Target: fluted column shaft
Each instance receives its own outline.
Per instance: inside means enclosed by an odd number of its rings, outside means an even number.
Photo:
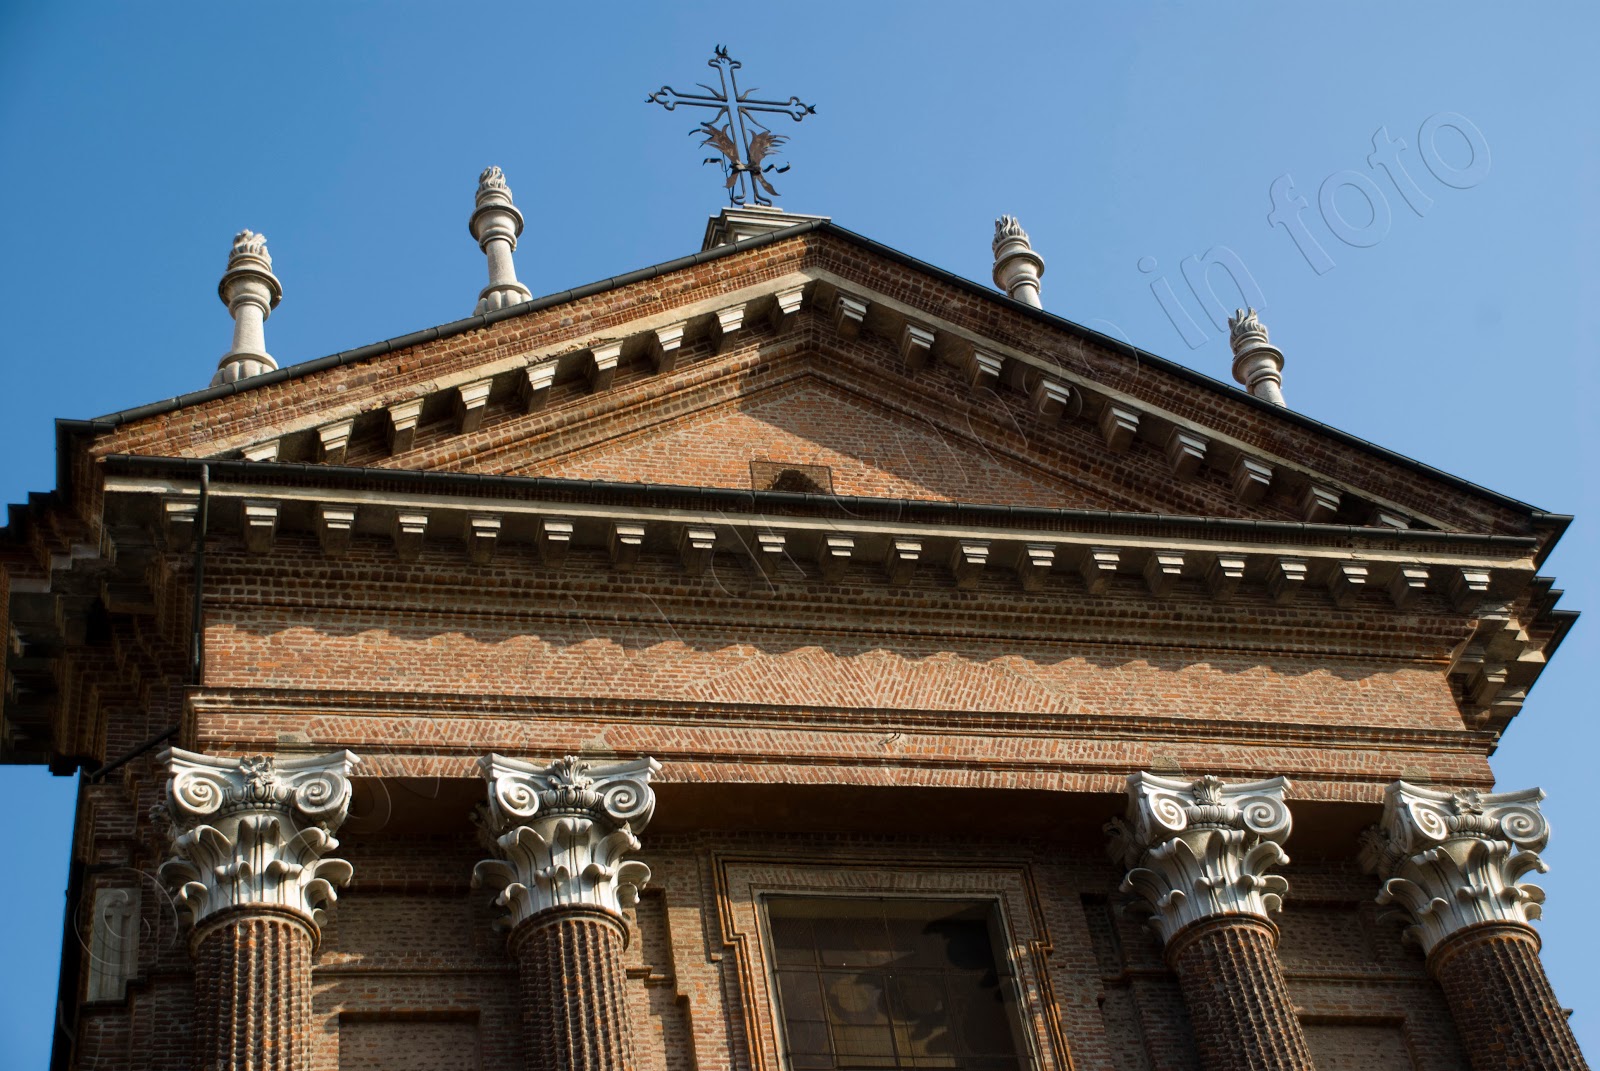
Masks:
[[[1149,913],[1189,1009],[1197,1050],[1207,1071],[1315,1071],[1308,1044],[1292,1004],[1277,955],[1277,931],[1269,917],[1280,910],[1288,882],[1270,870],[1289,861],[1281,846],[1293,824],[1284,797],[1290,786],[1285,778],[1229,784],[1209,775],[1190,782],[1137,771],[1127,779],[1127,816],[1108,823],[1111,856],[1129,868],[1120,889],[1135,896],[1134,906]]]
[[[221,916],[195,935],[193,949],[196,977],[197,1071],[305,1071],[309,1066],[308,1034],[311,1015],[311,968],[314,939],[306,921],[287,911],[237,910]]]
[[[1529,923],[1541,916],[1545,892],[1523,878],[1548,869],[1539,854],[1548,844],[1550,829],[1539,806],[1545,794],[1537,788],[1492,794],[1395,782],[1387,788],[1382,821],[1363,837],[1363,863],[1381,878],[1378,903],[1397,905],[1413,918],[1409,933],[1422,947],[1430,970],[1442,988],[1475,1071],[1508,1071],[1512,1069],[1583,1069],[1587,1067],[1538,957],[1539,939]]]
[[[1515,923],[1486,923],[1460,930],[1436,946],[1427,963],[1443,990],[1474,1071],[1553,1069],[1575,1071],[1588,1068],[1539,958],[1539,938],[1529,927]]]
[[[479,763],[489,783],[487,817],[497,857],[481,861],[474,870],[474,885],[500,889],[495,902],[510,911],[511,949],[518,962],[529,1071],[633,1071],[634,1061],[622,955],[628,939],[622,911],[636,904],[638,892],[650,878],[649,867],[627,856],[641,847],[636,833],[648,824],[656,803],[649,779],[661,766],[650,758],[618,763],[593,763],[569,755],[546,766],[492,754]]]
[[[1277,953],[1275,928],[1264,920],[1243,915],[1217,917],[1193,924],[1170,941],[1166,957],[1179,980],[1192,1025],[1197,1050],[1207,1071],[1312,1071],[1314,1066],[1302,1026],[1294,1011]]]
[[[632,1071],[635,1065],[624,986],[626,933],[620,920],[601,911],[563,910],[526,921],[512,934],[512,948],[519,965],[522,1019],[529,1071]]]
[[[312,957],[325,909],[336,900],[335,886],[347,884],[353,874],[349,862],[328,856],[340,846],[333,834],[346,818],[353,789],[348,775],[360,759],[345,750],[314,757],[219,758],[173,748],[161,755],[171,774],[165,793],[173,855],[162,864],[159,875],[174,889],[174,902],[188,910],[194,926],[191,949],[195,970],[198,1071],[308,1071]]]

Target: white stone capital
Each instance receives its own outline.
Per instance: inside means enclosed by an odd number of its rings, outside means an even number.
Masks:
[[[277,759],[269,755],[224,760],[172,748],[159,758],[170,770],[165,799],[174,855],[159,867],[162,879],[172,885],[196,924],[226,909],[241,907],[274,907],[291,911],[320,926],[324,907],[336,900],[335,887],[345,885],[353,874],[349,862],[324,857],[340,845],[333,834],[346,817],[351,797],[350,771],[360,759],[343,750],[316,757]]]
[[[1479,923],[1527,923],[1540,917],[1545,892],[1536,885],[1519,881],[1524,875],[1548,869],[1537,853],[1548,843],[1549,827],[1538,806],[1545,794],[1538,788],[1495,794],[1429,788],[1396,781],[1387,788],[1383,820],[1363,837],[1362,865],[1383,879],[1378,903],[1400,905],[1414,922],[1408,933],[1429,953],[1446,937]]]
[[[1210,776],[1191,781],[1138,772],[1128,776],[1128,814],[1107,825],[1112,858],[1128,869],[1121,891],[1135,894],[1152,916],[1151,923],[1165,943],[1194,922],[1221,916],[1245,915],[1268,919],[1280,909],[1287,881],[1266,871],[1289,860],[1280,845],[1291,831],[1291,817],[1283,798],[1289,782],[1283,777],[1230,785]]]
[[[569,755],[544,767],[493,753],[479,762],[488,783],[487,828],[501,857],[480,862],[474,870],[473,886],[499,889],[495,903],[508,909],[511,928],[543,912],[561,909],[596,909],[619,916],[624,908],[633,906],[651,874],[647,865],[624,857],[641,846],[637,836],[653,815],[655,796],[648,782],[661,767],[652,757],[617,763],[591,763]]]

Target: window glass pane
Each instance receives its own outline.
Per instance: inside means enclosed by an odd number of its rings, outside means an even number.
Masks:
[[[877,966],[888,962],[892,957],[884,920],[880,917],[865,918],[841,918],[830,920],[818,920],[814,923],[820,960],[823,967],[854,967]]]
[[[774,917],[771,921],[771,929],[776,965],[781,966],[796,964],[810,966],[815,962],[815,946],[811,919]]]
[[[1023,1065],[1018,1057],[1006,982],[997,967],[993,905],[946,901],[774,898],[768,901],[770,928],[789,1065],[795,1071],[847,1071],[851,1069],[958,1068],[967,1071],[1018,1071]]]
[[[810,971],[795,971],[785,970],[778,973],[780,997],[787,1018],[792,1021],[824,1022],[826,1018],[817,974]]]

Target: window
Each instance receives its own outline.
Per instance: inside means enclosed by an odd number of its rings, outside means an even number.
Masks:
[[[1019,1056],[1012,981],[1006,967],[993,903],[941,900],[774,897],[766,899],[775,977],[788,1064],[792,1071],[853,1071],[857,1069],[956,1068],[966,1071],[1013,1071],[1028,1066]]]

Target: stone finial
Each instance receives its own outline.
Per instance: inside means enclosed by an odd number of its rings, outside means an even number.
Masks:
[[[1120,890],[1136,895],[1151,914],[1151,924],[1165,942],[1193,923],[1218,916],[1247,915],[1267,919],[1279,910],[1288,884],[1281,876],[1266,874],[1267,869],[1289,861],[1281,846],[1291,831],[1291,817],[1283,798],[1289,782],[1284,778],[1229,784],[1210,776],[1191,781],[1138,772],[1128,776],[1128,814],[1107,824],[1112,859],[1129,869]]]
[[[263,235],[247,229],[239,232],[234,239],[226,270],[219,283],[219,296],[235,321],[232,346],[220,360],[211,382],[212,387],[277,369],[276,361],[266,352],[264,340],[264,322],[282,299],[282,286],[272,271],[272,261]]]
[[[516,278],[513,256],[524,222],[523,216],[513,203],[511,191],[500,168],[492,165],[480,174],[475,210],[469,220],[469,231],[488,258],[489,283],[482,291],[474,313],[481,314],[530,300],[532,295]]]
[[[1028,236],[1014,216],[1004,215],[996,220],[992,246],[995,260],[993,274],[996,285],[1014,299],[1037,308],[1042,307],[1040,297],[1040,280],[1044,270],[1044,260],[1032,249]]]
[[[1408,932],[1427,953],[1452,934],[1479,923],[1527,923],[1540,917],[1544,893],[1537,885],[1519,882],[1524,875],[1548,869],[1537,853],[1548,843],[1549,827],[1538,806],[1545,794],[1538,788],[1495,794],[1427,788],[1396,780],[1387,789],[1382,821],[1362,836],[1362,864],[1383,879],[1378,903],[1400,905],[1414,921]]]
[[[1283,353],[1269,342],[1267,329],[1261,323],[1254,308],[1236,310],[1234,317],[1229,317],[1230,343],[1234,355],[1233,375],[1252,395],[1281,406],[1285,404],[1282,388]]]
[[[651,876],[647,865],[623,858],[641,846],[637,836],[653,815],[655,796],[648,782],[661,766],[652,758],[619,763],[591,763],[569,755],[544,767],[492,753],[479,762],[488,783],[487,827],[502,858],[483,860],[474,869],[473,886],[500,889],[495,903],[509,909],[511,928],[542,912],[563,909],[597,909],[617,916],[637,902],[637,894]]]
[[[321,925],[324,907],[336,899],[335,888],[348,882],[353,870],[347,861],[322,858],[340,845],[333,835],[347,815],[352,790],[349,775],[359,758],[343,750],[316,757],[276,759],[272,756],[220,759],[172,748],[159,757],[171,772],[164,797],[174,855],[160,866],[160,878],[177,887],[176,898],[188,908],[196,925],[229,908],[274,907],[302,915],[314,928]]]

